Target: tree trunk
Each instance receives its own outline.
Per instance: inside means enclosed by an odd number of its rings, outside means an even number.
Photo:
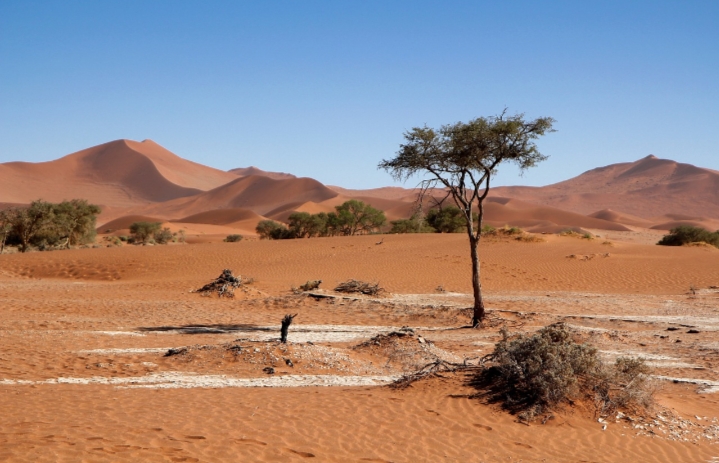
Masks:
[[[480,240],[472,237],[470,240],[472,267],[472,281],[474,301],[473,311],[472,326],[474,328],[478,327],[486,315],[481,291],[480,270],[480,263],[477,248]]]

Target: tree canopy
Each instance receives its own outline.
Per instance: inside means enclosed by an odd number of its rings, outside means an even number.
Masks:
[[[378,167],[388,171],[395,179],[404,181],[416,175],[427,177],[419,183],[421,188],[420,200],[435,187],[441,188],[460,210],[466,226],[471,250],[474,305],[473,326],[477,326],[484,317],[484,306],[481,293],[477,247],[480,239],[484,210],[484,201],[489,193],[492,177],[502,163],[515,163],[522,171],[548,158],[539,152],[534,140],[553,131],[554,120],[548,116],[526,121],[523,114],[508,116],[505,111],[498,116],[480,117],[465,123],[460,122],[435,129],[426,126],[413,128],[404,134],[405,140],[394,158],[381,161]],[[476,228],[473,220],[475,210],[478,218]]]

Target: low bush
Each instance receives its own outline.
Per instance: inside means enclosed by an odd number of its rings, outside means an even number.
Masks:
[[[229,235],[222,241],[227,242],[238,242],[242,240],[243,238],[243,236],[239,234],[232,234],[230,235]]]
[[[574,341],[575,334],[564,323],[557,323],[541,329],[533,334],[511,336],[506,330],[502,331],[503,339],[497,343],[491,356],[492,366],[480,372],[479,383],[485,387],[489,398],[503,403],[505,407],[520,414],[521,419],[531,420],[538,415],[549,411],[560,404],[583,398],[591,400],[602,414],[621,408],[644,407],[650,406],[653,392],[649,376],[649,370],[642,359],[619,358],[614,365],[605,365],[601,360],[595,347]]]
[[[522,242],[535,243],[544,242],[546,241],[542,238],[536,235],[528,233],[522,233],[521,235],[517,236],[516,236],[515,240]]]
[[[154,240],[152,236],[161,231],[161,222],[150,222],[143,221],[139,222],[136,222],[130,225],[130,232],[134,243],[148,243]]]
[[[496,228],[489,225],[484,225],[481,230],[481,235],[484,236],[493,236],[497,235],[497,230]]]
[[[657,244],[659,245],[674,246],[688,245],[692,243],[705,243],[719,248],[719,231],[711,232],[703,228],[685,225],[684,225],[671,229],[669,234],[664,236]]]
[[[154,233],[153,237],[154,241],[158,244],[166,244],[173,240],[174,237],[172,231],[167,227],[165,227],[160,230]]]

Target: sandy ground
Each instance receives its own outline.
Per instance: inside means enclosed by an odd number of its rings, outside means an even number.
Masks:
[[[547,235],[544,243],[521,243],[501,238],[481,244],[482,278],[490,314],[485,329],[467,330],[470,285],[466,238],[460,234],[407,236],[363,237],[92,249],[0,255],[0,461],[367,461],[684,462],[719,461],[719,287],[719,251],[707,248],[665,248],[639,242],[592,240]],[[523,424],[517,418],[478,398],[465,373],[422,381],[403,391],[386,387],[386,383],[437,358],[457,362],[490,353],[502,327],[528,332],[559,320],[571,324],[609,360],[621,355],[642,355],[654,369],[658,388],[657,405],[649,416],[605,417],[599,423],[592,410],[577,406],[564,408],[545,423]],[[190,292],[216,277],[225,267],[256,281],[231,300]],[[327,297],[336,283],[351,278],[377,282],[388,291],[380,297]],[[278,344],[280,318],[297,313],[287,345]],[[291,292],[290,288],[318,278],[324,281],[315,297]]]

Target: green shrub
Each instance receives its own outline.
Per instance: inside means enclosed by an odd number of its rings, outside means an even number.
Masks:
[[[222,241],[227,242],[238,242],[242,240],[243,238],[243,236],[239,234],[232,234],[230,235],[229,235]]]
[[[393,234],[422,233],[434,233],[436,230],[430,226],[418,215],[413,215],[411,218],[392,221],[390,222],[392,226],[388,233]]]
[[[142,221],[140,222],[136,222],[130,225],[130,230],[134,243],[149,243],[154,234],[161,231],[161,222],[150,222]]]
[[[426,221],[429,226],[439,233],[460,233],[467,230],[467,224],[464,215],[458,207],[449,205],[440,209],[432,209],[427,212]]]
[[[165,227],[160,230],[154,233],[153,236],[154,241],[158,244],[166,244],[173,240],[173,234],[169,228]]]
[[[664,236],[657,244],[659,245],[676,246],[686,245],[692,243],[706,243],[719,248],[719,231],[711,232],[703,228],[685,225],[682,225],[671,229],[669,234]]]
[[[287,239],[294,238],[294,236],[290,230],[284,225],[271,220],[264,220],[259,222],[256,227],[256,231],[260,238],[261,239]]]
[[[516,235],[520,235],[524,233],[522,229],[521,228],[507,225],[506,225],[500,229],[499,228],[499,232],[505,235],[513,236]]]
[[[492,225],[484,225],[481,230],[481,235],[484,236],[493,236],[497,234],[497,230],[496,228],[491,226]]]

